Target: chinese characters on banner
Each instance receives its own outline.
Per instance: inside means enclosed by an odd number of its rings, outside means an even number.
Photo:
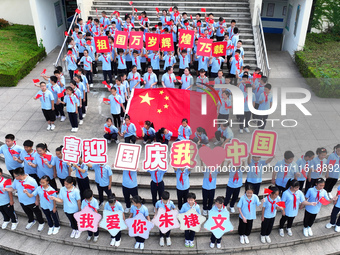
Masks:
[[[178,47],[181,48],[192,48],[193,44],[194,35],[194,31],[192,30],[188,30],[180,29],[179,32],[179,37],[178,41],[179,43]]]
[[[158,169],[159,170],[166,171],[168,168],[168,162],[167,158],[168,146],[165,144],[157,143],[153,143],[155,144],[147,144],[145,147],[145,159],[143,162],[143,170],[147,171],[148,170],[153,171]]]
[[[128,32],[120,31],[116,31],[115,33],[114,48],[116,48],[127,49],[128,37]]]
[[[230,221],[229,212],[226,210],[221,210],[221,212],[219,212],[215,210],[211,210],[210,212],[209,210],[209,217],[204,226],[205,229],[212,232],[216,238],[220,238],[225,234],[223,233],[229,232],[233,230],[233,226]]]
[[[138,50],[142,49],[143,45],[143,32],[130,32],[129,44],[129,48],[132,49]]]
[[[76,219],[79,231],[87,231],[97,232],[99,223],[102,217],[99,213],[95,212],[90,208],[87,206],[80,211],[74,214],[74,218]]]
[[[111,235],[112,236],[116,236],[120,230],[128,229],[123,219],[123,212],[121,211],[113,212],[106,210],[104,210],[103,213],[103,218],[100,223],[99,226],[102,228],[107,230]]]
[[[160,49],[163,51],[174,51],[173,35],[171,34],[163,34],[161,35],[160,36]]]
[[[95,46],[96,50],[97,53],[101,53],[110,52],[109,45],[108,37],[106,36],[97,36],[99,37],[94,37]]]
[[[202,224],[206,221],[206,217],[202,216],[203,215],[198,214],[194,208],[192,208],[185,213],[178,214],[178,216],[177,217],[180,223],[180,229],[183,230],[191,230],[197,232],[199,232]]]
[[[108,160],[107,151],[107,139],[86,139],[82,140],[76,137],[69,136],[64,137],[64,142],[62,151],[63,157],[63,161],[74,163],[78,163],[80,155],[83,154],[83,159],[84,163],[106,164]],[[82,146],[82,151],[81,149]]]
[[[277,133],[274,131],[255,130],[252,135],[251,149],[250,152],[253,156],[257,156],[272,157],[274,156],[276,147],[277,139]]]
[[[64,142],[62,151],[63,157],[63,161],[69,162],[72,163],[78,163],[80,155],[81,155],[81,148],[82,140],[76,137],[70,136],[65,136],[64,138]]]
[[[126,225],[128,226],[129,234],[130,237],[134,237],[138,236],[144,238],[144,239],[148,239],[150,231],[154,226],[154,224],[149,221],[145,218],[143,214],[139,213],[134,217],[125,220]]]
[[[152,50],[157,51],[159,50],[159,46],[160,36],[159,34],[150,33],[146,33],[145,36],[146,45],[145,45],[146,50]]]
[[[212,56],[215,57],[225,56],[226,54],[227,46],[228,42],[214,42],[212,45]]]
[[[197,144],[191,141],[185,140],[182,141],[174,142],[171,147],[171,165],[175,168],[183,168],[187,167],[190,168],[194,168],[197,164],[196,160],[197,150]]]
[[[211,56],[212,46],[213,40],[211,39],[206,39],[200,38],[198,39],[197,50],[197,55],[200,56],[210,57]]]
[[[177,210],[170,210],[166,212],[167,211],[163,208],[159,208],[156,215],[155,216],[152,220],[152,223],[159,228],[160,231],[164,234],[170,230],[173,229],[179,228],[179,226],[180,226],[177,218],[178,212]]]
[[[231,142],[226,144],[225,147],[226,155],[226,159],[230,159],[232,161],[232,165],[235,166],[240,166],[241,164],[242,159],[247,157],[248,155],[248,147],[247,143],[243,142],[241,142],[237,139],[232,139]]]
[[[138,167],[140,154],[141,152],[141,145],[136,144],[120,143],[118,146],[118,151],[117,149],[116,157],[114,163],[114,167],[117,169],[133,171],[136,171]]]

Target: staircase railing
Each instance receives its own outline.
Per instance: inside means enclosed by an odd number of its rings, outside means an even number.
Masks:
[[[61,56],[65,54],[66,54],[67,49],[65,48],[66,42],[68,38],[68,36],[65,36],[65,38],[62,45],[57,58],[54,64],[54,66],[62,66]],[[75,11],[75,15],[74,15],[71,23],[68,30],[67,31],[68,34],[70,34],[70,30],[71,31],[76,19],[78,15],[77,11],[76,13]]]
[[[268,57],[267,52],[265,40],[262,23],[261,18],[261,12],[259,8],[258,7],[257,14],[257,18],[258,20],[257,25],[254,26],[253,29],[255,45],[256,54],[257,62],[258,66],[262,69],[263,75],[267,76],[269,78],[271,69],[269,65]]]

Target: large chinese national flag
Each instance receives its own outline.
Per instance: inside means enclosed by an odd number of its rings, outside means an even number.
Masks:
[[[141,127],[143,127],[144,121],[148,120],[154,123],[155,130],[165,127],[173,133],[173,138],[178,137],[178,129],[183,118],[187,118],[193,134],[190,138],[193,138],[197,127],[203,127],[206,131],[209,139],[213,138],[217,127],[213,127],[213,120],[217,118],[217,107],[218,97],[212,98],[209,94],[186,90],[169,88],[159,88],[155,89],[134,89],[129,102],[127,112],[131,118],[131,122],[135,124],[137,129],[137,136],[141,137],[142,135]],[[206,98],[207,106],[202,108],[207,111],[205,115],[201,114],[202,95]],[[209,93],[213,95],[215,93]]]

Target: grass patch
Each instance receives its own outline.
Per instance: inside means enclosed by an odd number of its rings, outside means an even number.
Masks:
[[[301,73],[306,79],[311,88],[317,96],[327,98],[340,98],[340,36],[332,34],[321,34],[311,33],[307,35],[304,49],[295,53],[295,61]]]
[[[14,25],[12,26],[8,26],[0,30],[0,64],[0,86],[16,86],[19,80],[26,76],[35,66],[37,62],[45,56],[46,56],[45,48],[37,46],[35,31],[33,26],[23,25]]]

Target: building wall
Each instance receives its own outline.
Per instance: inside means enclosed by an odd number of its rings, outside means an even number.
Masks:
[[[77,0],[77,5],[78,3],[79,8],[81,11],[80,17],[86,22],[87,21],[87,17],[90,16],[89,13],[91,9],[92,4],[92,0]]]
[[[12,23],[18,24],[29,25],[34,25],[33,19],[30,6],[30,0],[0,0],[0,18],[2,18]]]
[[[287,9],[287,0],[263,0],[262,9],[262,16],[261,14],[262,19],[263,29],[265,33],[277,33],[282,34],[285,22],[285,19],[287,15],[283,15],[283,12],[285,5]],[[275,4],[274,9],[273,15],[271,16],[272,15],[267,16],[267,11],[270,4]]]
[[[37,41],[38,45],[41,39],[43,44],[46,49],[47,54],[48,53],[58,46],[62,45],[64,38],[64,32],[66,29],[64,16],[64,12],[61,0],[30,0],[30,6],[33,18]],[[58,3],[59,2],[61,11],[60,16],[62,23],[59,27],[57,21],[57,16],[55,8],[55,3]]]
[[[258,9],[262,10],[261,9],[262,4],[262,0],[249,0],[249,6],[252,19],[252,26],[254,26],[258,25]]]
[[[312,1],[306,0],[288,0],[287,11],[287,18],[288,20],[289,5],[293,6],[292,7],[291,19],[288,22],[288,29],[286,26],[286,22],[283,31],[283,43],[282,50],[287,51],[293,56],[295,52],[303,49],[305,42],[308,25],[312,4]],[[299,18],[297,21],[296,33],[294,36],[294,30],[297,11],[299,4],[300,6],[300,13]]]

